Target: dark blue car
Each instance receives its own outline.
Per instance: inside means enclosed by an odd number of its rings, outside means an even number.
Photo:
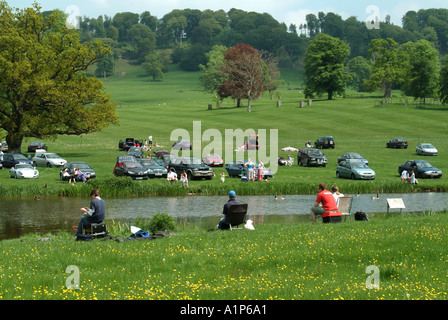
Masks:
[[[17,164],[28,164],[32,165],[32,161],[22,154],[5,154],[3,155],[3,159],[1,162],[3,167],[6,168],[10,168],[14,167]]]

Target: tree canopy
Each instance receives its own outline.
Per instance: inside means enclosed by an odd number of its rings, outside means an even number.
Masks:
[[[37,4],[31,8],[16,10],[9,7],[6,2],[0,2],[0,69],[2,73],[0,80],[0,127],[7,132],[6,140],[11,152],[20,152],[23,137],[40,138],[66,134],[77,135],[97,131],[113,123],[118,123],[118,118],[115,112],[115,104],[104,91],[103,84],[99,79],[85,76],[86,69],[110,53],[110,48],[99,41],[89,42],[81,44],[76,30],[68,29],[63,22],[65,18],[57,10],[45,18]]]

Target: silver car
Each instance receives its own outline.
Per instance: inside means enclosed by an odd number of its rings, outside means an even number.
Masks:
[[[38,153],[32,158],[32,162],[35,167],[39,166],[50,167],[60,167],[67,163],[68,162],[64,159],[63,159],[58,155],[54,153]]]
[[[416,148],[416,154],[419,155],[428,155],[437,156],[438,152],[438,151],[432,144],[428,143],[420,143]]]
[[[15,179],[24,178],[35,178],[35,179],[39,177],[39,172],[32,165],[28,164],[16,164],[15,167],[10,168],[10,178],[17,178]]]

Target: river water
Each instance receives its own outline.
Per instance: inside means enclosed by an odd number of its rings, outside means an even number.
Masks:
[[[72,226],[77,225],[81,216],[80,207],[89,206],[90,198],[83,199],[75,198],[52,198],[32,199],[0,199],[0,240],[14,238],[31,233],[36,234],[56,233],[63,230],[74,233]],[[220,196],[187,196],[185,197],[156,197],[112,199],[105,199],[107,207],[106,219],[129,223],[138,217],[149,218],[158,213],[167,213],[181,223],[195,224],[208,228],[215,227],[222,215],[222,207],[228,198]],[[239,201],[248,203],[248,214],[255,224],[270,222],[293,223],[304,221],[309,221],[309,212],[316,199],[316,195],[286,195],[283,200],[275,200],[274,196],[244,196],[238,197]],[[378,200],[373,200],[374,194],[353,195],[352,213],[361,210],[367,212],[387,212],[387,199],[394,198],[402,198],[406,207],[402,212],[438,211],[448,209],[448,193],[418,193],[416,194],[380,194]],[[390,212],[401,212],[397,208]]]

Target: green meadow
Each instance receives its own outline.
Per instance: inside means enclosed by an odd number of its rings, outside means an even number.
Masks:
[[[0,242],[0,299],[7,300],[447,300],[447,259],[446,252],[448,216],[446,212],[429,215],[394,215],[372,219],[367,222],[353,221],[330,225],[305,223],[291,224],[268,224],[256,225],[254,230],[215,231],[211,232],[197,228],[181,228],[168,238],[123,242],[95,240],[88,242],[75,242],[69,234],[61,234],[48,241],[36,241],[36,237],[29,235],[22,238]],[[153,305],[160,311],[176,314],[181,310],[165,309],[158,305]]]
[[[244,100],[242,107],[236,109],[236,102],[228,98],[217,109],[212,95],[203,92],[199,82],[200,72],[182,72],[173,65],[162,81],[152,81],[140,67],[121,61],[117,70],[117,75],[108,79],[105,84],[106,90],[117,104],[117,112],[120,118],[120,125],[111,126],[100,132],[78,136],[60,136],[53,141],[45,141],[49,147],[49,152],[55,152],[69,161],[80,160],[88,162],[95,170],[98,177],[89,182],[92,186],[101,188],[104,197],[180,195],[191,193],[205,195],[225,195],[229,189],[234,189],[240,194],[314,194],[320,181],[330,185],[337,184],[343,193],[354,193],[446,191],[446,174],[440,179],[431,180],[421,179],[418,185],[401,184],[397,169],[400,164],[417,157],[415,148],[419,142],[432,142],[439,150],[438,157],[424,157],[444,172],[448,172],[448,139],[447,132],[448,108],[437,104],[430,103],[423,105],[401,103],[400,93],[396,92],[391,104],[380,105],[381,94],[358,93],[348,90],[346,97],[338,97],[334,100],[314,99],[311,106],[300,107],[300,101],[304,100],[303,92],[299,89],[303,87],[300,72],[293,70],[283,70],[284,85],[271,95],[267,93],[253,103],[252,112],[248,113]],[[163,179],[153,179],[146,181],[129,181],[117,178],[112,173],[117,156],[125,153],[118,150],[118,141],[127,137],[145,139],[151,134],[154,141],[170,150],[172,143],[171,133],[176,129],[186,129],[193,140],[193,121],[200,121],[202,134],[206,129],[217,129],[225,139],[225,129],[266,130],[269,144],[271,129],[278,130],[278,156],[291,154],[295,161],[298,154],[279,150],[289,146],[300,148],[309,140],[313,142],[320,136],[332,135],[336,142],[336,149],[323,150],[329,162],[326,168],[315,168],[299,167],[296,160],[293,167],[280,167],[271,182],[244,183],[235,178],[227,178],[223,185],[217,177],[211,181],[191,181],[189,189],[169,187]],[[79,184],[75,187],[59,180],[59,170],[55,168],[39,168],[40,178],[36,180],[17,181],[8,177],[8,170],[0,170],[0,195],[11,197],[18,196],[85,196],[88,191]],[[346,152],[358,152],[368,159],[371,168],[376,172],[377,178],[373,181],[354,181],[335,178],[337,158]],[[407,150],[386,149],[386,142],[396,136],[408,139],[409,146]],[[27,153],[26,147],[28,143],[37,139],[29,138],[22,145],[23,154]],[[224,168],[215,168],[216,176],[225,171]],[[211,143],[203,140],[202,148]],[[213,110],[208,110],[208,104],[213,104]],[[277,107],[277,101],[281,101],[281,107]],[[268,144],[267,156],[271,151]]]
[[[311,106],[299,107],[304,94],[299,90],[287,90],[301,87],[299,72],[284,72],[285,85],[276,92],[273,100],[266,94],[253,103],[252,113],[247,113],[245,107],[236,108],[234,101],[224,101],[220,108],[207,109],[214,96],[202,92],[198,81],[199,73],[184,73],[173,67],[163,81],[152,81],[137,67],[122,62],[116,76],[106,81],[106,89],[117,103],[120,125],[110,127],[101,132],[79,136],[61,136],[53,141],[46,141],[51,152],[55,152],[68,160],[84,160],[94,167],[99,177],[88,182],[88,189],[80,183],[73,186],[59,180],[59,171],[55,168],[39,168],[40,178],[36,180],[17,180],[8,178],[8,170],[0,170],[0,194],[5,197],[54,196],[87,196],[92,187],[100,187],[103,197],[158,196],[191,194],[224,195],[232,188],[239,194],[315,194],[319,183],[337,184],[343,193],[446,191],[446,175],[438,180],[421,180],[418,185],[402,184],[397,171],[398,165],[416,157],[415,146],[420,142],[431,142],[440,150],[440,155],[427,159],[435,166],[448,173],[447,109],[438,105],[417,106],[400,104],[399,92],[392,104],[377,106],[378,95],[351,92],[332,101],[316,99]],[[71,234],[48,235],[51,241],[36,241],[44,236],[30,235],[0,242],[0,299],[5,300],[333,300],[447,300],[447,261],[446,252],[448,216],[445,212],[425,212],[412,214],[378,214],[366,222],[350,221],[329,225],[306,222],[294,224],[255,224],[255,230],[208,231],[196,226],[176,225],[174,234],[166,238],[151,240],[119,242],[112,240],[129,232],[126,226],[121,226],[112,221],[108,223],[114,239],[76,242]],[[203,131],[210,128],[218,129],[224,135],[225,129],[277,129],[279,149],[289,146],[301,148],[307,140],[313,141],[322,135],[332,135],[336,142],[335,150],[324,150],[330,163],[324,168],[288,167],[280,167],[272,181],[249,183],[227,178],[223,185],[218,178],[209,181],[191,181],[189,189],[169,185],[161,179],[142,181],[115,178],[112,173],[116,157],[124,152],[118,151],[118,141],[127,137],[145,139],[151,133],[157,143],[171,149],[170,135],[174,129],[183,128],[192,133],[193,121],[201,121]],[[368,159],[377,176],[375,181],[354,181],[335,178],[336,159],[345,152],[358,152]],[[410,142],[407,150],[386,149],[386,142],[395,137],[404,137]],[[26,155],[26,144],[35,139],[27,139],[22,148]],[[282,106],[276,107],[280,94]],[[217,176],[225,169],[216,168]],[[289,154],[278,150],[279,156]]]

